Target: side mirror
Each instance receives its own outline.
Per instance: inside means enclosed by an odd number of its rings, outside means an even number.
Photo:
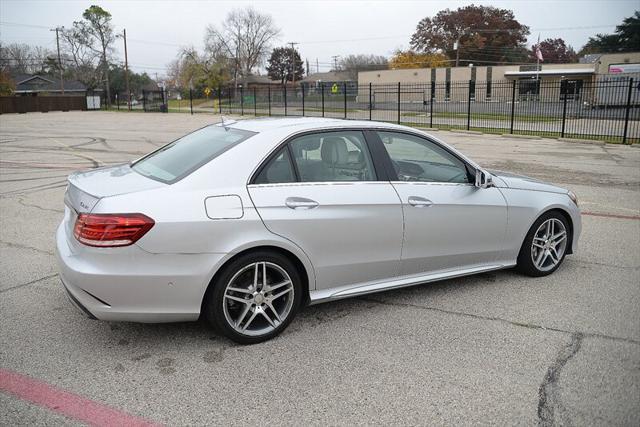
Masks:
[[[477,169],[475,175],[475,186],[478,188],[489,188],[494,186],[492,175],[488,172],[481,169]]]

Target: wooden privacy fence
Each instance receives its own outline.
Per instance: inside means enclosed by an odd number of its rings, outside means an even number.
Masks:
[[[86,96],[0,96],[0,114],[7,113],[47,112],[54,111],[87,110]]]

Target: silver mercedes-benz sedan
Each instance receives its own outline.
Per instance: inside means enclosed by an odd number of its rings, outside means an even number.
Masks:
[[[241,343],[255,343],[274,337],[287,327],[301,306],[515,266],[527,276],[541,276],[553,273],[576,247],[582,223],[576,197],[571,191],[525,177],[485,170],[449,145],[417,129],[384,123],[311,118],[265,119],[218,123],[199,129],[132,163],[71,174],[65,197],[65,217],[57,232],[57,257],[62,282],[71,302],[91,318],[112,321],[163,322],[196,320],[202,316],[227,337]]]

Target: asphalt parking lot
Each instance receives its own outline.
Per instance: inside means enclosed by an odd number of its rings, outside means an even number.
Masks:
[[[129,161],[197,127],[218,120],[211,115],[88,112],[0,115],[0,425],[54,425],[75,423],[57,409],[31,403],[6,392],[7,372],[27,377],[140,420],[169,425],[236,424],[423,424],[514,424],[637,425],[640,414],[640,148],[445,132],[434,133],[487,167],[525,174],[571,188],[577,193],[584,213],[580,247],[555,274],[535,280],[507,270],[305,308],[282,335],[261,345],[239,346],[217,335],[202,323],[161,324],[106,323],[82,318],[67,301],[57,277],[54,256],[54,231],[62,218],[65,177],[74,170]]]

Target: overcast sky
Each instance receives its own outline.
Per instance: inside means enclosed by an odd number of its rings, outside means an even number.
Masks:
[[[223,1],[63,0],[0,0],[0,39],[2,43],[21,42],[55,49],[55,34],[47,29],[60,25],[70,27],[74,20],[79,20],[84,10],[92,4],[97,4],[111,12],[116,30],[127,29],[129,61],[132,69],[162,75],[168,62],[174,58],[180,46],[189,45],[201,46],[205,27],[209,24],[218,25],[231,9],[251,5],[261,12],[271,14],[282,34],[275,46],[298,41],[298,48],[303,59],[308,59],[314,69],[317,57],[321,71],[329,71],[333,55],[364,54],[391,55],[396,48],[408,48],[410,37],[421,18],[434,15],[444,8],[454,9],[471,3],[462,1],[347,1]],[[562,37],[577,50],[595,33],[612,33],[617,24],[640,8],[639,0],[527,0],[476,1],[475,4],[490,5],[513,10],[518,21],[530,27],[529,45],[535,42],[539,33],[542,39],[549,37]],[[118,39],[116,55],[123,57],[121,43]]]

